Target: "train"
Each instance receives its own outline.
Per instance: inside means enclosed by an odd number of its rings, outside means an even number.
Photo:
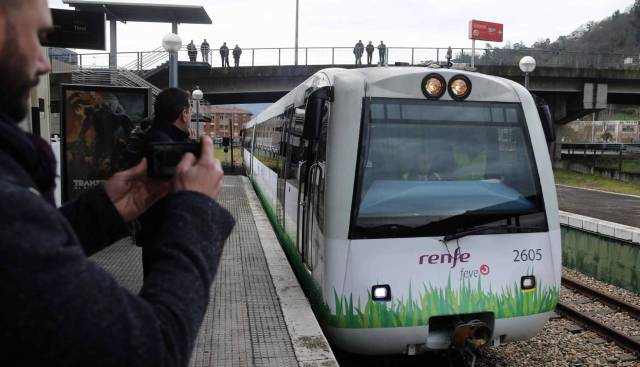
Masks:
[[[486,345],[499,345],[536,336],[551,315],[559,298],[561,275],[561,243],[556,192],[548,146],[553,140],[553,123],[548,106],[514,81],[470,71],[444,68],[387,66],[351,69],[332,68],[320,70],[242,127],[242,152],[245,169],[256,190],[316,314],[333,346],[347,352],[372,355],[411,354],[450,349],[473,352]]]

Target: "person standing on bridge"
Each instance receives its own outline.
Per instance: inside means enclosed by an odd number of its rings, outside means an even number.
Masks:
[[[209,63],[209,58],[210,46],[205,38],[204,40],[200,47],[202,55],[203,61],[205,63]]]
[[[364,45],[360,39],[356,44],[353,50],[353,51],[355,55],[355,64],[358,65],[362,65],[361,59],[364,52]]]
[[[380,66],[384,66],[387,61],[386,58],[386,52],[387,48],[385,44],[381,41],[377,48],[378,48],[379,54],[379,64]]]
[[[197,50],[196,45],[195,45],[193,40],[191,40],[191,41],[187,46],[187,51],[190,61],[190,62],[195,63],[197,60]]]
[[[209,137],[202,137],[200,160],[188,152],[180,161],[174,179],[160,180],[147,178],[145,159],[133,168],[117,173],[102,184],[82,194],[58,209],[53,199],[56,182],[56,160],[50,145],[37,134],[26,133],[18,125],[30,112],[27,100],[39,77],[51,71],[49,60],[42,52],[40,39],[55,28],[46,0],[1,0],[0,5],[0,176],[0,342],[2,346],[0,365],[49,366],[187,366],[209,301],[210,287],[215,276],[225,241],[234,226],[233,218],[216,200],[223,186],[223,172]],[[139,291],[131,292],[112,276],[88,257],[130,234],[126,226],[163,197],[164,204],[150,246],[142,248],[150,261],[150,267]]]
[[[366,46],[367,58],[367,64],[370,65],[372,64],[372,56],[374,52],[375,48],[375,47],[372,43],[372,41],[369,41],[368,45]]]
[[[222,46],[220,48],[220,53],[222,61],[222,67],[229,67],[229,57],[228,59],[229,53],[229,49],[227,46],[225,41]]]
[[[239,67],[240,55],[241,57],[242,52],[241,48],[236,44],[233,50],[234,66],[235,68]]]

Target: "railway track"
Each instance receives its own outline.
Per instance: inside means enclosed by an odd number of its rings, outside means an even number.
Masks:
[[[565,317],[584,326],[605,338],[613,341],[617,344],[633,353],[640,353],[640,339],[629,336],[613,328],[590,316],[575,309],[564,303],[560,302],[556,305],[556,310]],[[640,321],[640,307],[626,302],[618,298],[606,294],[577,281],[563,276],[562,279],[562,285],[570,289],[605,305],[619,312],[623,312]]]

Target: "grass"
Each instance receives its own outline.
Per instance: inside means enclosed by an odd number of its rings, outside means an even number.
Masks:
[[[339,296],[334,290],[334,299],[336,311],[335,315],[331,315],[330,323],[335,327],[348,328],[368,328],[428,326],[429,318],[434,316],[483,312],[493,312],[497,320],[546,312],[553,310],[558,300],[559,292],[557,288],[544,288],[540,286],[534,291],[528,292],[522,292],[518,284],[514,284],[511,289],[504,289],[500,292],[494,292],[490,289],[483,289],[480,277],[474,288],[468,280],[459,286],[452,286],[450,277],[446,288],[437,288],[425,285],[415,300],[410,286],[407,300],[400,300],[387,303],[372,302],[370,292],[366,303],[363,308],[359,301],[356,306],[352,297]]]
[[[640,159],[634,158],[632,159],[626,158],[622,160],[622,172],[627,173],[640,174]],[[605,168],[613,170],[618,170],[619,166],[619,163],[617,159],[603,159],[599,158],[596,163],[596,167],[601,168]]]
[[[215,158],[219,160],[224,164],[226,163],[230,163],[231,157],[231,151],[230,151],[226,154],[227,156],[225,161],[225,156],[224,149],[225,148],[216,146],[214,151],[215,155]],[[233,150],[234,162],[235,160],[237,166],[241,165],[242,160],[242,156],[241,149],[239,148],[234,148]]]
[[[611,179],[596,175],[579,173],[574,171],[563,169],[554,169],[555,180],[557,184],[588,188],[619,193],[636,195],[640,195],[640,184],[630,183]]]

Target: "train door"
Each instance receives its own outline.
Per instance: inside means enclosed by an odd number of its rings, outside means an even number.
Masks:
[[[277,199],[280,204],[280,207],[277,214],[279,221],[285,229],[287,217],[287,194],[287,187],[288,167],[291,160],[291,150],[288,143],[289,137],[288,137],[294,111],[293,105],[286,108],[281,120],[280,125],[281,132],[280,136],[279,149],[280,169],[278,173],[277,194]]]
[[[320,107],[321,111],[318,122],[319,126],[319,133],[315,139],[305,140],[306,145],[305,150],[305,166],[304,179],[299,202],[300,214],[299,229],[301,245],[301,252],[303,261],[307,266],[309,270],[313,271],[318,250],[322,241],[320,237],[323,231],[324,205],[324,170],[326,158],[326,148],[327,130],[329,115],[327,102],[323,101]]]

